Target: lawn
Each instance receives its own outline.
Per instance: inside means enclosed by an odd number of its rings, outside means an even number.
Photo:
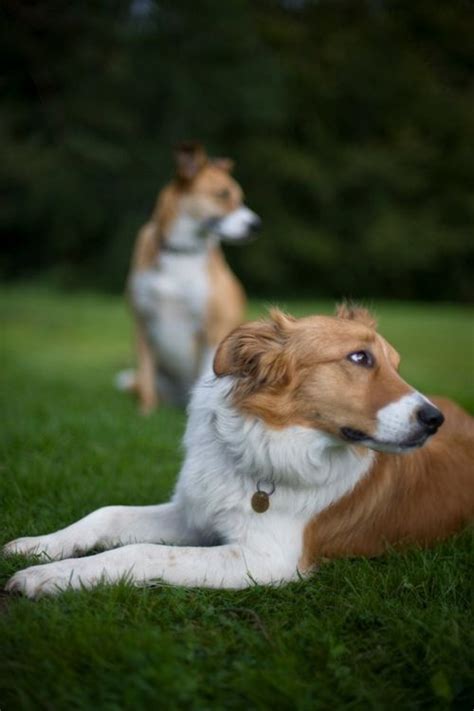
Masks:
[[[381,559],[340,561],[325,564],[312,579],[275,589],[256,587],[239,592],[178,589],[164,586],[150,591],[123,585],[86,592],[68,592],[55,599],[44,598],[36,602],[3,594],[0,598],[0,710],[18,709],[289,709],[472,709],[474,695],[473,531],[469,531],[431,550],[389,554]],[[113,389],[114,372],[131,364],[131,326],[121,299],[94,295],[64,295],[47,290],[15,287],[1,292],[3,409],[0,543],[20,535],[44,533],[63,526],[105,503],[145,504],[167,500],[180,464],[180,439],[185,421],[184,413],[165,407],[147,420],[137,415],[131,399]],[[402,354],[402,374],[423,392],[450,395],[474,412],[472,310],[456,306],[376,303],[381,330]],[[16,570],[31,562],[18,557],[0,560],[0,586]],[[296,314],[332,311],[331,303],[281,304]],[[252,316],[262,312],[263,303],[252,303]]]

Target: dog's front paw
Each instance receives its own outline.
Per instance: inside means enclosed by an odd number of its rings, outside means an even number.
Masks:
[[[61,540],[61,537],[56,534],[50,534],[45,536],[25,537],[16,539],[6,544],[2,550],[3,554],[7,556],[16,554],[23,555],[36,555],[42,558],[52,560],[58,560],[71,557],[77,552],[75,547],[68,540]]]
[[[59,562],[29,567],[14,574],[7,583],[5,587],[6,591],[12,593],[18,592],[30,598],[36,598],[46,595],[52,595],[57,594],[68,588],[72,588],[76,589],[81,587],[81,581],[79,571],[80,561],[74,560],[67,560]]]

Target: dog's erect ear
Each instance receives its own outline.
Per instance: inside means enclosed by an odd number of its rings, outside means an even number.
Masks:
[[[207,155],[202,145],[197,142],[193,142],[189,141],[178,144],[174,151],[176,167],[176,175],[178,179],[184,182],[188,182],[192,180],[203,166],[207,163]]]
[[[290,336],[294,319],[275,309],[270,312],[270,320],[246,323],[233,331],[223,340],[219,346],[214,359],[214,371],[217,376],[233,375],[246,381],[246,391],[250,392],[264,386],[269,386],[284,382],[288,378],[291,365],[288,356],[284,351],[284,346]]]
[[[233,160],[229,158],[224,158],[218,157],[220,158],[211,158],[210,161],[212,165],[220,169],[229,173],[233,171],[235,164]]]
[[[348,302],[343,302],[336,307],[336,314],[337,318],[345,320],[352,320],[360,322],[369,327],[375,329],[377,326],[377,321],[373,314],[367,309]]]

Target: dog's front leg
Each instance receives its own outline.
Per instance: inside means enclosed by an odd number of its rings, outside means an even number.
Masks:
[[[185,518],[181,509],[175,502],[153,506],[111,506],[98,509],[70,526],[47,535],[15,539],[7,544],[2,551],[7,555],[14,554],[33,554],[56,560],[81,554],[96,547],[107,548],[138,542],[185,544],[194,544],[193,533],[187,530]]]
[[[281,554],[275,557],[281,562],[275,564],[275,558],[270,552],[260,554],[235,544],[207,548],[177,547],[147,544],[134,544],[85,558],[67,560],[28,568],[15,574],[7,584],[7,590],[20,592],[33,598],[46,594],[54,594],[66,589],[91,588],[100,582],[111,583],[126,579],[137,585],[151,585],[160,581],[181,586],[223,588],[243,588],[255,583],[269,584],[292,580],[297,576],[297,562],[289,559],[282,564]]]
[[[157,362],[151,346],[148,340],[145,327],[137,316],[136,335],[137,356],[138,362],[136,387],[139,400],[140,410],[145,415],[149,414],[158,406],[158,398],[156,378],[157,376]]]

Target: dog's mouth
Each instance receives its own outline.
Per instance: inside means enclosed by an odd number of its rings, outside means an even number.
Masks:
[[[219,229],[215,229],[210,231],[218,238],[221,243],[226,244],[230,244],[238,246],[242,245],[246,245],[252,243],[258,239],[258,234],[251,231],[246,232],[242,232],[239,236],[229,236],[224,233],[219,231]]]
[[[235,244],[247,244],[256,240],[262,224],[260,219],[257,215],[253,214],[240,221],[240,224],[236,224],[229,226],[229,216],[208,218],[201,224],[201,233],[203,236],[213,234],[223,242]]]
[[[199,232],[202,237],[206,237],[210,233],[218,234],[219,224],[223,218],[220,217],[213,217],[205,219],[201,224]]]
[[[398,441],[386,441],[378,440],[359,430],[348,427],[341,427],[340,433],[344,441],[364,446],[377,451],[397,453],[406,452],[422,447],[433,432],[425,430],[418,431],[408,438]]]
[[[231,238],[226,237],[224,234],[218,234],[223,243],[231,243],[237,245],[246,245],[255,241],[258,239],[258,235],[254,232],[250,231],[236,238],[233,237]]]
[[[250,226],[246,227],[239,235],[229,235],[219,229],[218,223],[213,229],[208,230],[217,236],[221,242],[236,245],[245,245],[256,241],[258,237],[258,230],[254,229]]]
[[[367,434],[359,430],[348,427],[341,427],[340,431],[344,439],[348,440],[348,441],[361,443],[370,439]]]

